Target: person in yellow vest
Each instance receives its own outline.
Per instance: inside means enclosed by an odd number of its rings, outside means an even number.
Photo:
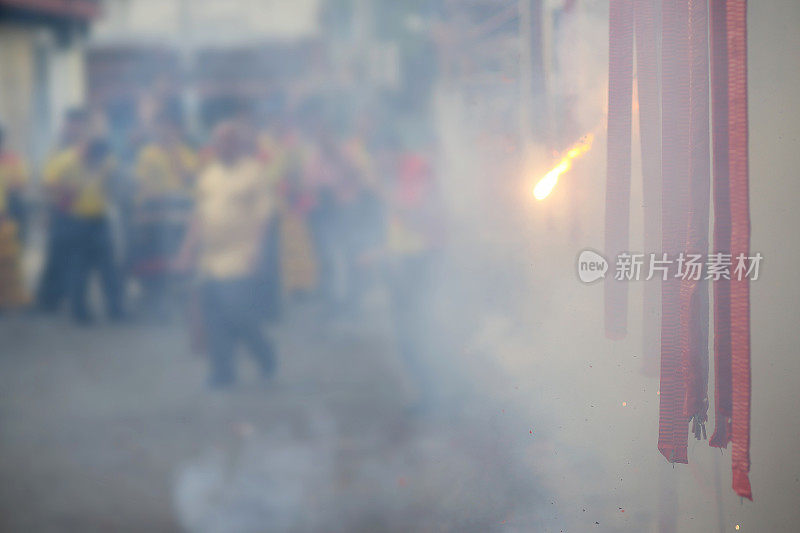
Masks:
[[[0,125],[0,188],[2,192],[5,212],[13,219],[17,226],[17,232],[21,242],[26,241],[28,213],[26,191],[29,179],[29,172],[24,160],[16,153],[6,147],[4,131]]]
[[[135,171],[137,195],[134,220],[133,273],[140,279],[144,292],[144,303],[146,308],[161,318],[168,314],[169,302],[168,292],[171,286],[168,266],[178,251],[184,238],[192,207],[194,190],[199,164],[198,154],[185,143],[180,118],[173,113],[163,113],[157,121],[154,141],[144,146],[138,156]]]
[[[3,149],[3,132],[0,128],[0,310],[18,308],[28,303],[28,295],[24,288],[21,260],[20,229],[23,223],[19,218],[20,212],[14,210],[15,200],[15,194],[20,193],[27,179],[27,175],[23,163],[20,158],[11,152]]]
[[[48,221],[47,241],[44,265],[37,288],[36,302],[39,311],[50,312],[56,311],[67,295],[69,282],[69,260],[73,248],[74,228],[74,218],[71,212],[71,205],[73,192],[64,176],[76,167],[86,147],[90,134],[90,115],[84,108],[73,108],[66,113],[59,148],[47,161],[42,175],[47,209]]]
[[[267,171],[267,178],[274,186],[279,195],[279,227],[274,229],[279,238],[272,257],[277,260],[275,267],[278,271],[283,293],[288,296],[310,295],[316,287],[317,277],[316,261],[313,242],[307,218],[309,212],[313,206],[313,200],[306,175],[308,151],[296,132],[287,131],[280,140],[268,134],[261,134],[259,146]]]
[[[261,248],[275,209],[274,192],[265,178],[263,165],[252,151],[243,131],[237,123],[227,122],[218,126],[214,134],[214,160],[201,174],[197,190],[195,214],[182,249],[174,266],[179,270],[187,270],[195,253],[199,258],[199,270],[202,286],[202,309],[207,348],[211,362],[210,386],[225,387],[235,383],[234,354],[239,344],[245,345],[255,358],[264,377],[272,376],[276,365],[274,347],[261,331],[263,290],[257,279],[258,264],[262,255]]]
[[[345,308],[355,312],[359,312],[363,295],[376,280],[377,273],[363,258],[381,244],[385,222],[385,211],[378,185],[376,165],[363,137],[355,136],[344,141],[341,146],[342,157],[346,164],[343,172],[346,194],[340,197],[340,213],[342,228],[343,252],[346,267],[345,276],[346,281]]]
[[[101,277],[107,314],[111,320],[123,319],[122,294],[119,272],[115,259],[111,228],[108,216],[107,186],[114,168],[109,145],[104,140],[94,139],[63,169],[60,178],[62,187],[70,192],[69,212],[72,217],[73,230],[72,249],[70,256],[70,297],[73,318],[80,323],[88,323],[93,320],[86,301],[89,276],[97,270]]]
[[[443,242],[444,230],[443,206],[430,164],[424,156],[414,153],[401,153],[396,157],[391,174],[393,178],[388,187],[388,212],[386,244],[390,292],[398,346],[407,368],[419,387],[420,398],[413,408],[423,410],[430,407],[434,390],[430,360],[437,353],[432,343],[438,337],[431,296],[436,266]]]
[[[198,154],[184,142],[180,120],[170,114],[165,114],[158,119],[156,126],[156,133],[154,141],[145,145],[141,150],[136,165],[137,188],[140,201],[177,196],[191,196],[199,165]]]
[[[23,307],[29,303],[29,297],[24,285],[21,261],[21,248],[17,234],[17,226],[8,214],[0,209],[0,311]]]
[[[324,305],[328,316],[333,316],[339,312],[342,298],[339,293],[338,280],[344,277],[340,272],[341,259],[345,240],[343,236],[341,185],[346,166],[334,136],[327,127],[320,127],[314,133],[312,147],[304,172],[304,187],[310,194],[310,205],[306,218],[314,244],[313,252],[316,259],[317,281],[317,293]]]

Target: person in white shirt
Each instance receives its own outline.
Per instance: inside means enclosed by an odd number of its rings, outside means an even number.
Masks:
[[[255,156],[245,131],[234,123],[223,123],[214,131],[214,159],[201,174],[198,183],[195,216],[178,260],[178,268],[185,268],[193,256],[197,256],[202,285],[203,316],[207,347],[211,362],[210,386],[225,387],[235,383],[234,354],[240,344],[245,345],[256,359],[265,378],[273,375],[276,364],[275,352],[272,344],[261,331],[261,295],[255,277],[264,236],[275,207],[274,195],[263,165]]]

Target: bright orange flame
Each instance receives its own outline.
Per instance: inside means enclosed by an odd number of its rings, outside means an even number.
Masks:
[[[571,168],[572,164],[572,160],[586,153],[591,147],[593,140],[593,134],[589,133],[571,148],[567,152],[560,162],[543,177],[536,185],[533,190],[534,197],[538,200],[542,200],[550,194],[558,182],[560,176]]]

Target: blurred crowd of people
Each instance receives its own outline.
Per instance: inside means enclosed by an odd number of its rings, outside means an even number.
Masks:
[[[278,356],[264,329],[267,323],[279,324],[287,308],[297,301],[317,301],[321,320],[339,315],[358,319],[364,294],[377,287],[385,289],[397,329],[398,346],[412,373],[421,378],[426,339],[432,322],[426,297],[444,235],[442,205],[434,175],[433,150],[406,147],[396,134],[367,127],[339,128],[322,119],[304,118],[286,112],[261,119],[243,112],[218,120],[205,142],[191,141],[179,106],[163,105],[148,128],[130,134],[121,148],[111,142],[95,113],[73,108],[65,116],[60,137],[38,176],[32,176],[24,158],[5,147],[0,129],[0,308],[55,313],[67,304],[73,320],[80,325],[93,325],[96,314],[89,281],[98,276],[108,320],[167,320],[186,313],[193,347],[209,355],[211,386],[222,387],[235,383],[234,353],[241,344],[255,357],[265,378],[276,372]],[[47,232],[38,278],[26,284],[23,257],[35,221]],[[36,285],[31,296],[24,288]]]

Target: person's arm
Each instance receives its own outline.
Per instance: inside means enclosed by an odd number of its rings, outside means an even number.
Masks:
[[[45,197],[48,203],[52,205],[62,206],[69,203],[74,193],[70,177],[75,171],[74,167],[76,163],[77,156],[70,152],[65,151],[55,155],[46,164],[42,175]]]
[[[200,185],[195,192],[195,201],[193,213],[191,217],[180,249],[172,265],[174,270],[181,272],[186,272],[190,271],[197,258],[202,242],[203,225],[202,224],[200,206],[202,199],[203,188]]]
[[[256,234],[258,237],[258,253],[254,254],[253,260],[253,264],[249,265],[251,272],[255,272],[259,267],[259,263],[266,253],[271,229],[279,215],[278,200],[278,184],[268,178],[268,173],[263,168],[259,178],[253,185],[253,194],[257,201],[254,206],[253,215],[254,224],[257,226]]]

